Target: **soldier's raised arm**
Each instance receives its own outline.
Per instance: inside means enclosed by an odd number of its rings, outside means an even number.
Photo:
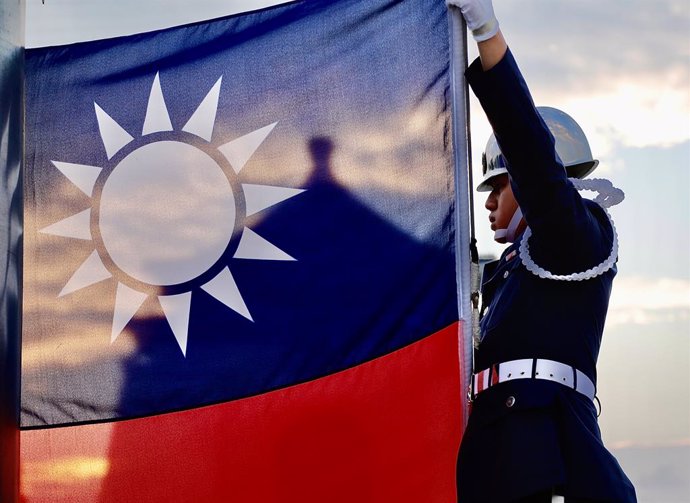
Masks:
[[[608,220],[600,207],[581,198],[569,177],[582,178],[594,169],[599,161],[593,161],[586,138],[576,122],[566,114],[556,109],[535,107],[532,97],[501,31],[490,0],[447,0],[448,5],[459,7],[478,46],[480,60],[472,63],[465,74],[485,112],[494,132],[485,152],[485,179],[478,189],[490,191],[503,181],[498,175],[509,173],[509,194],[516,199],[516,212],[511,212],[505,223],[499,213],[492,222],[498,242],[511,242],[529,226],[534,241],[538,242],[535,259],[540,266],[560,274],[565,274],[592,268],[606,259],[611,252],[613,235]],[[579,250],[568,257],[559,253],[564,247]],[[490,194],[486,207],[492,212],[493,203]]]

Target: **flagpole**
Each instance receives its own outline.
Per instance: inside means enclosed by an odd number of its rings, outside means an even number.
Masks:
[[[20,368],[21,306],[23,201],[22,176],[23,140],[23,113],[24,45],[25,7],[24,0],[11,1],[1,5],[0,28],[0,502],[16,502],[19,497],[19,448]]]
[[[455,214],[456,232],[456,276],[458,288],[458,312],[462,330],[458,343],[461,372],[463,418],[465,425],[469,413],[463,391],[467,388],[472,370],[473,349],[472,340],[473,329],[471,295],[474,283],[476,255],[474,240],[473,203],[471,185],[469,91],[464,75],[468,62],[466,25],[459,9],[451,8],[449,13],[451,71],[452,133],[454,156],[456,210]]]

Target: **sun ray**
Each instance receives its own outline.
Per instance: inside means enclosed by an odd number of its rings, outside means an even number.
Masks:
[[[187,343],[191,300],[191,292],[186,292],[178,295],[164,296],[158,297],[160,303],[167,320],[182,352],[186,356]]]
[[[110,159],[123,147],[133,140],[133,137],[126,131],[113,119],[96,103],[94,103],[100,134],[105,148],[108,159]]]
[[[183,128],[183,131],[194,134],[208,141],[211,141],[219,99],[222,77],[220,77],[200,104]]]
[[[235,281],[228,267],[226,267],[216,276],[210,281],[201,287],[205,291],[218,300],[242,316],[251,321],[253,320],[237,286]]]
[[[59,170],[77,187],[83,192],[90,197],[92,196],[94,186],[102,168],[94,166],[77,164],[55,161],[50,162]]]
[[[219,147],[219,149],[230,163],[236,173],[239,174],[246,163],[276,125],[276,122],[267,126],[263,127],[225,144]]]
[[[214,158],[195,146],[195,142],[144,138],[142,143],[127,156],[122,149],[135,139],[112,117],[94,101],[99,133],[108,159],[123,157],[107,174],[102,167],[55,161],[50,162],[80,190],[92,198],[99,180],[104,182],[98,205],[70,216],[41,229],[41,233],[91,241],[91,218],[98,210],[101,244],[122,273],[137,281],[154,285],[170,285],[194,281],[193,288],[199,288],[249,321],[255,321],[227,264],[214,278],[200,286],[201,278],[224,252],[237,224],[233,186],[223,186],[211,202],[208,187],[219,186],[219,179],[227,183],[227,177]],[[229,202],[221,213],[229,224],[225,227],[217,225],[215,229],[222,243],[217,254],[188,253],[186,249],[170,258],[170,269],[183,270],[182,281],[169,281],[148,275],[161,260],[149,261],[142,259],[142,249],[167,249],[189,240],[189,234],[176,229],[197,228],[200,221],[213,221],[218,201]],[[182,353],[186,357],[190,325],[192,291],[188,290],[179,294],[158,296],[162,311]],[[111,328],[111,344],[116,341],[144,304],[149,294],[115,280],[117,286]],[[222,75],[208,91],[182,129],[209,142],[213,137],[222,83]],[[274,122],[224,144],[218,149],[238,175],[276,126]],[[141,132],[142,137],[174,130],[162,87],[160,74],[156,73],[152,82]],[[246,203],[245,214],[251,216],[302,193],[305,189],[242,183],[242,195]],[[169,194],[179,188],[175,201],[186,198],[192,207],[183,210],[194,217],[183,221],[179,217],[171,218],[175,223],[162,230],[173,237],[170,246],[150,246],[152,236],[161,226],[158,217],[162,213],[156,196],[163,192]],[[278,261],[296,261],[293,257],[245,226],[233,258]],[[58,296],[62,297],[113,276],[100,257],[98,250],[93,250],[67,281]],[[188,159],[176,154],[181,147],[192,153],[195,179],[203,178],[197,187],[186,187]],[[178,181],[164,191],[148,190],[148,182],[171,177],[171,168],[178,169]],[[134,217],[143,221],[144,232],[134,229],[123,213],[130,210]],[[138,255],[126,251],[120,256],[119,247],[130,248],[127,237],[135,235],[131,246],[140,246]],[[152,201],[156,211],[142,212],[143,202]],[[118,239],[105,239],[109,228],[119,232]],[[133,174],[146,171],[148,178],[139,179]],[[198,169],[205,161],[208,165],[205,172]],[[159,172],[154,169],[163,164],[166,168]],[[214,244],[206,240],[201,248]],[[140,198],[132,205],[133,194]]]
[[[58,236],[74,238],[84,240],[91,240],[90,224],[91,208],[66,218],[40,230],[39,232]]]
[[[304,192],[304,189],[300,189],[262,185],[246,184],[242,184],[244,194],[246,203],[246,216],[250,216],[278,203]]]
[[[111,337],[111,343],[113,343],[124,329],[128,322],[130,321],[146,299],[147,294],[131,289],[122,283],[118,283],[114,309]]]
[[[165,102],[160,83],[159,73],[156,73],[151,89],[145,119],[141,136],[156,132],[173,130],[168,111]]]
[[[112,277],[111,273],[105,268],[97,252],[94,250],[75,272],[59,294],[58,297],[60,297]]]
[[[245,227],[236,251],[233,258],[242,259],[272,260],[279,261],[295,261],[296,259],[292,257],[250,229]]]

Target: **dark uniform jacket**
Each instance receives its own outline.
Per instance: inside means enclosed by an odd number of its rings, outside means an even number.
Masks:
[[[580,393],[555,382],[531,379],[522,379],[499,384],[481,393],[474,402],[462,443],[458,463],[458,493],[460,503],[486,502],[501,503],[555,487],[565,496],[620,502],[636,502],[634,488],[614,458],[603,445],[593,402]],[[568,274],[587,270],[603,262],[611,253],[614,231],[603,209],[593,202],[582,198],[570,182],[555,151],[554,139],[535,108],[526,85],[509,50],[500,63],[485,73],[478,59],[468,68],[466,76],[487,115],[506,161],[514,193],[532,233],[529,242],[530,253],[536,264],[555,274]],[[475,372],[494,364],[523,358],[545,358],[574,366],[596,383],[596,366],[615,267],[594,278],[582,281],[562,281],[540,278],[526,269],[517,253],[520,240],[506,249],[500,260],[485,266],[482,285],[482,301],[486,309],[481,320],[481,343],[475,353]]]

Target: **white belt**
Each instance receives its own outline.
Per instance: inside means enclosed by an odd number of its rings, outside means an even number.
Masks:
[[[518,379],[524,379],[528,378],[541,379],[557,382],[586,396],[593,401],[596,393],[595,384],[583,373],[574,367],[556,361],[544,359],[520,359],[493,365],[488,368],[472,375],[470,395],[473,400],[481,392],[497,384]]]

